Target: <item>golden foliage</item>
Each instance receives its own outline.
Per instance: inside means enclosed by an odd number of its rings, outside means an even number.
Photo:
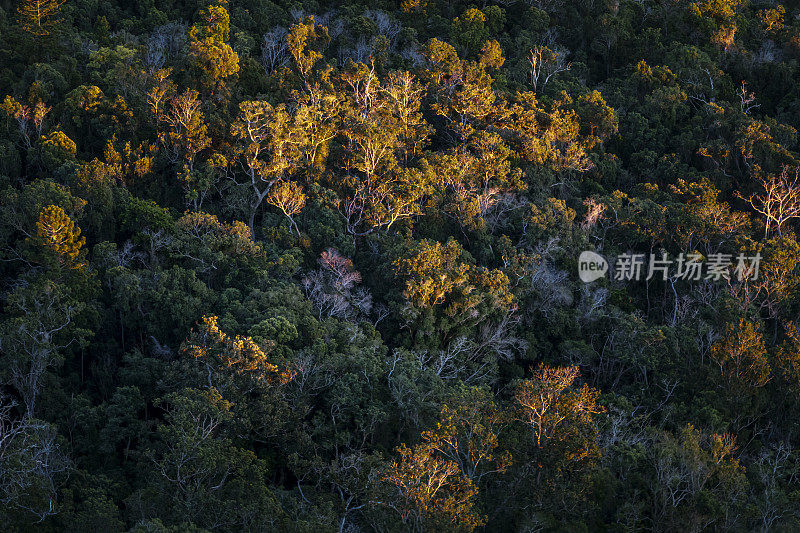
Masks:
[[[220,369],[228,370],[241,375],[246,375],[257,381],[264,381],[280,384],[286,384],[294,378],[294,372],[288,368],[282,369],[269,361],[268,356],[273,345],[258,344],[252,338],[238,335],[232,337],[223,332],[218,325],[218,320],[216,316],[205,316],[184,344],[183,348],[184,352],[195,358]]]
[[[301,186],[295,182],[290,182],[282,181],[275,186],[270,192],[266,199],[267,202],[281,210],[300,236],[300,232],[292,216],[299,214],[305,205],[306,201],[306,196]]]
[[[42,146],[51,148],[55,150],[62,151],[74,157],[76,155],[77,149],[76,143],[71,139],[62,131],[57,129],[57,130],[52,131],[46,136],[42,136]]]
[[[510,291],[508,277],[500,270],[474,266],[467,263],[462,259],[463,249],[457,241],[451,239],[445,244],[428,240],[421,241],[412,252],[394,262],[396,273],[407,280],[403,294],[408,302],[419,309],[429,308],[447,303],[446,312],[449,316],[462,315],[469,316],[479,314],[478,307],[483,304],[488,304],[490,309],[503,308],[509,309],[515,300]]]
[[[168,125],[168,130],[159,134],[159,140],[171,149],[173,161],[183,159],[192,170],[197,154],[211,145],[211,141],[202,111],[198,92],[192,89],[188,89],[170,101],[170,111],[161,119]]]
[[[217,87],[223,80],[238,73],[239,69],[239,58],[237,53],[225,42],[229,35],[230,20],[226,9],[219,5],[206,7],[200,11],[200,22],[192,27],[189,32],[189,37],[191,42],[190,53],[194,60],[203,72],[208,76],[208,80],[203,81],[213,89]]]
[[[474,500],[478,493],[477,487],[463,475],[455,462],[435,456],[432,446],[419,445],[411,449],[402,444],[398,450],[399,458],[393,462],[384,480],[392,487],[396,501],[392,505],[399,513],[403,522],[417,531],[429,530],[436,526],[448,526],[456,530],[471,531],[484,523],[483,517],[479,516],[474,508]]]
[[[85,243],[85,237],[81,237],[81,230],[74,223],[61,207],[50,205],[42,210],[36,225],[37,235],[45,247],[55,252],[61,262],[71,262],[77,258],[82,247]]]
[[[316,25],[313,17],[308,17],[291,26],[286,37],[288,48],[301,79],[308,85],[310,79],[310,75],[314,66],[323,56],[317,49],[324,47],[331,41],[326,27]]]
[[[543,366],[534,372],[532,379],[522,381],[517,390],[514,397],[519,407],[519,417],[523,422],[531,427],[536,446],[541,448],[549,441],[562,441],[568,437],[567,433],[559,431],[568,422],[575,422],[581,425],[594,426],[593,415],[603,412],[603,407],[598,404],[600,392],[585,385],[577,390],[571,387],[579,375],[579,367],[551,367]],[[586,451],[584,447],[574,459],[581,459]]]
[[[427,0],[403,0],[401,4],[401,8],[404,13],[409,14],[420,14],[424,13],[427,6]]]
[[[27,32],[39,37],[49,35],[52,28],[58,21],[61,6],[66,0],[22,0],[17,10],[20,20],[21,27]]]
[[[184,236],[201,241],[212,250],[224,252],[230,254],[256,254],[261,252],[261,245],[252,239],[250,231],[247,225],[239,220],[228,223],[220,222],[216,216],[199,211],[188,211],[177,222],[177,227],[182,231]]]
[[[466,391],[463,396],[450,402],[443,407],[435,429],[423,432],[421,436],[423,441],[442,456],[456,463],[467,478],[476,482],[486,474],[505,471],[511,464],[511,455],[507,452],[498,452],[499,441],[498,437],[499,431],[508,425],[509,418],[505,412],[492,401],[491,394],[485,390],[473,388]]]

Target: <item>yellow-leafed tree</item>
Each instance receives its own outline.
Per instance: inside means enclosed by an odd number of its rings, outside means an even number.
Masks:
[[[21,27],[27,32],[37,36],[44,36],[49,35],[51,29],[58,21],[61,6],[65,0],[22,0],[17,9]]]
[[[78,256],[82,247],[85,243],[85,237],[81,237],[81,231],[60,206],[50,205],[43,209],[36,224],[37,234],[44,246],[56,253],[62,263],[74,261]]]
[[[200,20],[189,30],[190,48],[190,54],[197,67],[203,72],[204,76],[201,80],[202,84],[214,92],[221,87],[225,79],[239,72],[239,56],[226,42],[229,36],[230,26],[230,18],[226,9],[221,5],[213,5],[199,11]]]
[[[389,490],[387,494],[389,507],[398,512],[405,528],[410,531],[432,531],[436,530],[471,531],[484,524],[485,519],[479,513],[475,506],[478,489],[461,471],[456,463],[445,458],[437,457],[432,446],[424,444],[409,448],[402,443],[398,450],[399,456],[391,465],[384,479]]]
[[[267,202],[276,207],[287,217],[299,236],[300,232],[295,222],[293,217],[301,211],[305,205],[306,201],[306,196],[300,185],[294,182],[288,182],[284,181],[279,183],[272,189],[267,197]]]

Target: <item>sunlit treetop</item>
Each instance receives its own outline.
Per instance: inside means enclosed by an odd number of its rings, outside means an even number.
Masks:
[[[43,245],[54,252],[62,263],[72,263],[78,256],[87,239],[81,236],[81,231],[60,206],[50,205],[42,210],[36,225],[36,232]]]

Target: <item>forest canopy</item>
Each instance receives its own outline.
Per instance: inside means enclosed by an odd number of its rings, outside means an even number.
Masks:
[[[797,531],[800,516],[800,1],[738,0],[418,0],[355,2],[259,0],[0,0],[0,522],[7,531],[269,531],[313,532],[621,531]],[[586,257],[594,258],[592,279],[582,275]]]

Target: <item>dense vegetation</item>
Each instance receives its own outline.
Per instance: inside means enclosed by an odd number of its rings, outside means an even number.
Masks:
[[[190,1],[0,0],[0,523],[5,531],[636,531],[797,531],[800,527],[800,248],[795,231],[800,213],[800,3],[738,0],[500,0],[476,4],[454,0],[351,3],[268,0]],[[762,255],[758,278],[578,280],[578,257],[582,250],[619,254]]]

